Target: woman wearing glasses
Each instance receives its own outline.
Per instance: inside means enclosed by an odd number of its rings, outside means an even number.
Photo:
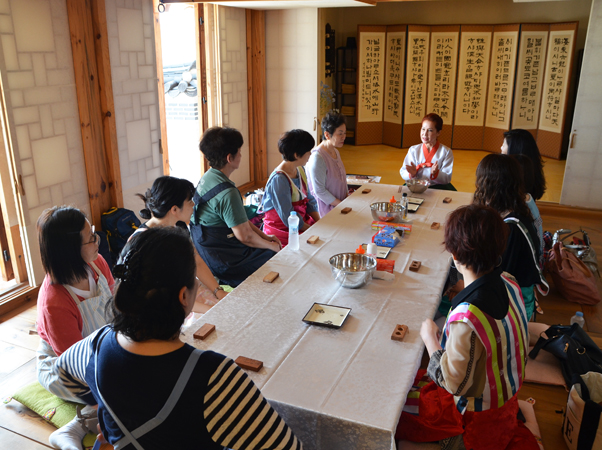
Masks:
[[[42,213],[37,222],[41,259],[46,274],[38,295],[37,331],[41,339],[37,354],[37,377],[41,385],[52,393],[67,400],[79,401],[58,383],[58,375],[54,369],[54,363],[57,357],[70,347],[107,323],[110,318],[105,314],[107,305],[112,296],[114,280],[107,262],[98,252],[100,239],[82,212],[75,207],[61,206],[47,209]],[[60,434],[62,429],[51,435],[51,444]]]

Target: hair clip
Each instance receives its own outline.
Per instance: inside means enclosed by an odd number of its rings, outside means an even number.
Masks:
[[[127,277],[128,270],[127,266],[124,264],[118,264],[114,266],[113,270],[113,274],[115,278],[118,278],[125,282],[126,275]]]

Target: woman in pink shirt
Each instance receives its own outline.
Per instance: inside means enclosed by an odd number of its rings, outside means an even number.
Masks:
[[[59,376],[54,363],[60,355],[75,343],[86,337],[109,322],[111,317],[107,317],[107,305],[112,296],[114,280],[107,262],[98,252],[100,238],[82,212],[75,207],[61,206],[47,209],[40,216],[37,223],[39,241],[42,263],[46,273],[38,295],[37,331],[41,339],[37,352],[37,375],[39,383],[50,392],[66,400],[82,402],[59,383]],[[82,418],[79,413],[76,419],[51,435],[50,442],[55,448],[72,449],[81,449],[81,440],[88,431],[75,422]],[[95,411],[84,410],[84,414],[95,416]]]

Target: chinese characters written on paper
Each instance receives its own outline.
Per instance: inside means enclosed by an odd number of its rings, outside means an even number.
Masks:
[[[373,121],[382,120],[382,109],[384,62],[384,33],[362,33],[361,38],[360,71],[359,78],[360,82],[359,91],[359,120]]]
[[[537,127],[539,112],[540,97],[545,59],[545,51],[547,40],[547,32],[530,33],[524,32],[521,37],[522,42],[520,59],[519,74],[516,85],[516,103],[513,120],[513,127],[528,129],[533,129]]]
[[[431,66],[431,75],[429,93],[428,112],[433,112],[439,115],[446,124],[450,122],[453,109],[455,82],[455,76],[457,68],[457,55],[458,33],[432,33]]]
[[[386,85],[385,98],[385,121],[401,124],[402,114],[403,70],[405,46],[405,32],[392,32],[387,34],[387,53],[386,76],[385,81]]]
[[[430,33],[418,32],[413,32],[408,34],[408,55],[406,87],[406,94],[405,123],[420,123],[425,113],[426,105],[426,80],[428,61],[428,50]]]
[[[547,62],[546,76],[543,93],[542,108],[542,128],[551,131],[559,131],[562,124],[564,105],[569,74],[568,69],[570,65],[570,60],[573,44],[572,40],[574,32],[554,32],[550,33],[550,44]]]

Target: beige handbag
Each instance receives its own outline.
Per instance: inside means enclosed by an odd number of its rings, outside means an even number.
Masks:
[[[575,378],[575,382],[570,390],[564,419],[563,430],[564,438],[569,450],[579,450],[602,449],[602,424],[601,420],[602,406],[598,403],[602,402],[602,374],[595,372],[589,372],[586,374]]]

